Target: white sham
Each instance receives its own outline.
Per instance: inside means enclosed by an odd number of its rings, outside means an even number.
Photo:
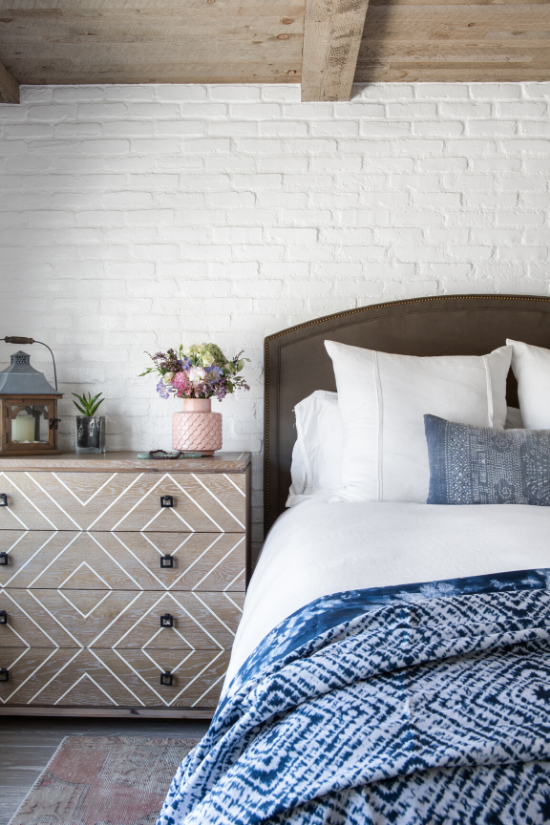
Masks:
[[[334,367],[343,432],[340,499],[351,501],[393,501],[426,502],[429,486],[429,466],[423,415],[429,413],[454,422],[503,429],[506,418],[506,379],[512,355],[511,347],[501,347],[485,356],[446,356],[424,357],[390,354],[327,341],[325,345]]]
[[[507,344],[513,348],[512,361],[512,369],[518,383],[518,395],[523,423],[524,427],[528,429],[550,429],[550,350],[548,349],[508,339]]]
[[[292,454],[291,473],[292,482],[286,506],[291,507],[308,498],[325,494],[332,495],[340,489],[341,485],[340,467],[343,441],[343,433],[336,392],[316,391],[296,405],[295,410],[297,437]]]

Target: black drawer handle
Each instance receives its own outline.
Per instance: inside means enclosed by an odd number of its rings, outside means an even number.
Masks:
[[[160,503],[161,507],[173,507],[174,505],[174,501],[172,496],[169,495],[165,495],[160,497]]]
[[[0,668],[0,682],[8,682],[9,680],[9,670],[6,668]]]
[[[171,614],[167,613],[161,616],[160,617],[160,626],[163,627],[173,627],[174,623],[174,618]]]
[[[8,501],[7,496],[5,493],[1,493],[3,494],[0,494],[0,506],[8,506]]]
[[[173,675],[170,671],[166,671],[160,675],[160,684],[164,686],[172,686],[173,682]]]
[[[174,566],[174,559],[171,555],[167,554],[165,555],[160,557],[160,567],[163,568],[173,568]]]
[[[7,611],[3,610],[0,610],[0,625],[9,623],[8,622],[8,615]]]
[[[0,565],[4,566],[8,565],[8,553],[6,552],[0,552]]]

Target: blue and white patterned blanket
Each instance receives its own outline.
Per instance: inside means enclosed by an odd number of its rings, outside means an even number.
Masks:
[[[291,823],[295,825],[379,825],[541,823],[550,820],[550,570],[532,570],[419,585],[354,591],[321,598],[293,615],[267,636],[237,674],[220,703],[208,733],[183,762],[171,786],[158,825],[222,825],[238,823]]]

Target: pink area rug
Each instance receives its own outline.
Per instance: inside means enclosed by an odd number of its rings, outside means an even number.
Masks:
[[[161,807],[172,779],[181,761],[199,740],[138,737],[70,737],[65,738],[43,773],[11,821],[10,825],[112,825],[155,825]]]

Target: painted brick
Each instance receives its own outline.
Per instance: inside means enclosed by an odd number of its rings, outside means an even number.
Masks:
[[[312,164],[315,159],[297,156],[293,157],[285,156],[281,157],[275,156],[259,156],[253,161],[256,171],[260,173],[265,172],[287,173],[291,172],[296,173],[306,172],[308,168],[312,168]]]
[[[546,213],[542,212],[537,212],[512,211],[508,212],[497,212],[496,219],[497,226],[504,227],[534,227],[543,226],[546,221]]]
[[[339,119],[351,118],[355,120],[358,119],[368,119],[372,118],[379,119],[383,119],[386,115],[386,110],[384,105],[380,103],[361,103],[360,107],[353,104],[339,104],[334,107],[334,118]]]
[[[510,193],[497,193],[493,194],[489,192],[471,192],[465,195],[467,207],[478,208],[493,209],[514,208],[517,203],[517,195]]]
[[[517,124],[513,121],[496,120],[488,121],[481,120],[468,123],[467,132],[474,137],[484,136],[482,137],[510,137],[517,134]]]
[[[467,84],[454,83],[419,83],[414,86],[415,96],[418,99],[458,100],[468,99],[469,94],[469,88]]]
[[[209,89],[209,98],[214,101],[221,102],[229,102],[233,103],[244,102],[258,102],[261,98],[261,87],[242,85],[228,85],[226,86],[214,86]]]
[[[359,131],[359,124],[354,121],[338,121],[332,120],[330,121],[313,121],[309,126],[309,132],[312,137],[352,137],[358,135]]]
[[[202,101],[207,99],[207,91],[206,87],[199,85],[163,85],[157,87],[157,99],[162,102],[165,101],[178,101],[186,104],[193,101]]]
[[[521,98],[522,94],[521,84],[493,83],[473,83],[470,87],[470,94],[473,99],[487,99],[492,101],[497,100],[517,100]]]
[[[435,121],[437,117],[437,105],[433,103],[401,102],[396,103],[391,103],[386,106],[387,116],[391,118],[398,118],[402,120],[422,119],[430,118]]]
[[[266,189],[273,190],[282,187],[282,175],[278,174],[257,174],[255,175],[235,175],[233,182],[236,189],[244,189],[253,191],[257,189]]]
[[[361,134],[367,138],[378,137],[390,137],[408,135],[411,133],[411,123],[404,121],[395,121],[389,120],[377,121],[374,120],[361,122]]]
[[[466,121],[480,118],[487,119],[493,114],[493,107],[491,103],[474,103],[470,101],[464,102],[457,100],[450,102],[443,102],[438,104],[439,115],[443,118],[451,119],[462,118]]]
[[[295,103],[299,103],[301,95],[300,87],[294,84],[282,85],[275,85],[265,85],[261,87],[261,95],[262,99],[268,102]]]
[[[362,101],[367,100],[379,100],[384,101],[413,99],[415,92],[415,88],[412,84],[400,83],[380,83],[378,84],[369,84],[365,85],[357,84],[354,88],[354,100],[358,105],[362,105]]]
[[[442,120],[438,122],[430,121],[423,121],[413,122],[412,127],[412,131],[414,135],[424,137],[454,137],[464,134],[464,126],[462,122],[458,121],[448,121]]]
[[[287,120],[274,120],[260,123],[260,132],[262,136],[275,137],[305,137],[308,133],[308,123],[306,122]]]
[[[526,121],[519,124],[519,130],[522,135],[525,135],[537,137],[546,136],[544,137],[550,136],[550,125],[548,122],[532,121]]]
[[[26,119],[30,121],[39,120],[37,121],[57,122],[68,119],[74,119],[77,111],[75,105],[52,104],[50,105],[28,105],[26,108]]]
[[[255,121],[265,121],[280,118],[281,114],[281,107],[273,103],[261,103],[257,104],[253,104],[231,105],[230,112],[231,119],[240,120],[246,120],[251,119]]]
[[[258,134],[258,124],[254,122],[242,121],[243,122],[235,121],[229,122],[225,120],[221,121],[213,121],[203,124],[209,135],[217,137],[222,136],[226,137],[241,136],[251,137]],[[181,123],[185,126],[185,120]]]
[[[94,103],[80,104],[78,107],[78,120],[95,120],[99,122],[104,122],[109,119],[116,119],[125,118],[129,112],[129,108],[125,103],[119,102],[103,102],[99,103]]]
[[[501,248],[498,252],[499,259],[504,260],[525,261],[530,262],[543,260],[547,261],[549,252],[548,247],[544,246],[511,246]]]

